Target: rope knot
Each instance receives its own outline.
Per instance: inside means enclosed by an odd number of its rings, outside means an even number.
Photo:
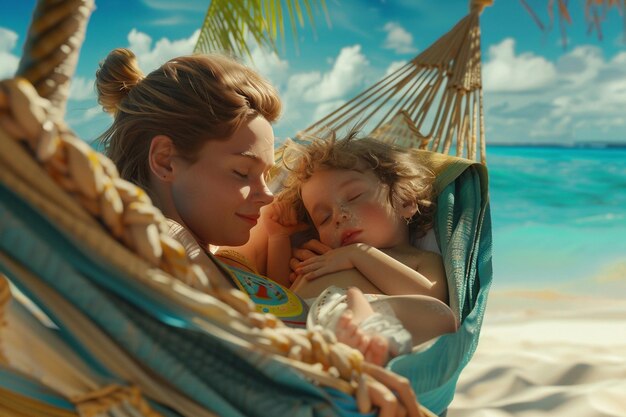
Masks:
[[[481,14],[484,8],[484,7],[493,5],[493,0],[470,0],[470,13],[474,13]]]

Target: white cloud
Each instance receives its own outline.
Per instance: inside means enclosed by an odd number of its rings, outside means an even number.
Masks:
[[[553,82],[556,77],[555,65],[544,58],[531,53],[515,54],[515,41],[511,38],[507,38],[500,43],[490,47],[488,53],[488,59],[483,68],[483,85],[485,91],[504,92],[516,92],[534,90],[544,87]]]
[[[281,95],[283,99],[283,115],[280,122],[275,126],[279,137],[289,136],[311,124],[345,102],[354,92],[362,87],[369,70],[369,60],[362,54],[360,44],[342,48],[336,58],[329,60],[331,67],[327,72],[314,71],[294,73],[288,78]]]
[[[344,100],[336,100],[332,101],[319,104],[316,108],[313,115],[313,120],[316,121],[321,119],[327,115],[340,107],[347,102]]]
[[[623,32],[623,33],[619,35],[614,39],[613,44],[615,46],[624,48],[625,46],[626,48],[626,32]]]
[[[388,76],[395,72],[407,64],[407,61],[393,61],[387,68],[385,72],[385,74],[383,78]]]
[[[581,46],[574,49],[560,58],[557,63],[556,67],[560,74],[561,78],[574,85],[582,85],[596,78],[599,72],[602,68],[604,64],[604,59],[602,55],[602,51],[597,47],[593,46]]]
[[[174,16],[169,16],[165,18],[157,19],[147,23],[151,25],[158,26],[174,26],[179,25],[188,24],[192,22],[189,18],[178,15],[172,15]]]
[[[88,100],[92,99],[95,100],[96,96],[94,85],[94,79],[87,79],[83,77],[74,76],[71,82],[70,87],[69,99],[79,101]]]
[[[274,51],[266,51],[253,42],[249,42],[250,48],[251,59],[248,57],[244,60],[245,64],[253,68],[270,81],[274,86],[279,87],[287,77],[289,69],[289,62],[281,59]]]
[[[146,74],[157,68],[170,59],[183,55],[192,54],[199,31],[195,31],[189,38],[174,40],[163,38],[155,43],[148,34],[132,29],[127,36],[129,47],[136,55],[141,69]],[[95,137],[103,131],[110,122],[109,117],[103,111],[101,106],[97,105],[85,109],[83,103],[73,105],[71,102],[96,101],[96,96],[93,79],[75,76],[70,86],[70,102],[67,106],[72,108],[69,123],[78,126],[83,125],[90,128],[83,128],[85,137]]]
[[[287,90],[285,93],[286,96],[301,98],[309,89],[318,84],[322,77],[319,72],[308,72],[306,73],[298,73],[291,76],[288,81],[287,86]]]
[[[597,47],[587,45],[578,47],[562,55],[554,62],[538,56],[520,55],[500,53],[493,54],[486,67],[496,62],[512,64],[526,69],[527,74],[542,79],[541,88],[514,89],[495,88],[492,78],[500,74],[493,68],[483,73],[485,89],[485,103],[488,109],[485,121],[490,128],[491,140],[500,141],[512,140],[517,141],[549,142],[560,141],[566,142],[595,140],[614,141],[623,141],[626,118],[623,110],[626,106],[626,52],[620,52],[607,60]],[[523,84],[522,72],[515,70],[508,76],[508,82]],[[513,44],[505,45],[501,43],[495,47],[512,52]],[[548,76],[540,71],[541,67],[548,72]],[[497,81],[503,84],[505,76]]]
[[[0,27],[0,62],[2,63],[0,66],[0,79],[3,79],[13,77],[18,67],[19,61],[19,57],[10,52],[15,48],[18,37],[17,33],[14,32],[5,28]]]
[[[288,94],[301,94],[305,101],[318,103],[339,98],[350,92],[362,83],[365,71],[369,64],[366,58],[361,52],[361,45],[355,45],[342,48],[331,70],[323,74],[317,71],[313,72],[298,74],[290,78],[288,88]]]
[[[413,36],[400,25],[395,22],[389,22],[384,26],[384,30],[388,33],[383,45],[384,48],[393,50],[399,54],[403,54],[416,53],[418,49],[413,46]]]
[[[103,110],[101,106],[99,105],[97,106],[91,107],[89,108],[84,112],[83,121],[87,121],[92,119],[97,116],[103,114]]]
[[[200,31],[196,30],[190,37],[172,41],[166,38],[162,38],[152,47],[152,38],[148,35],[133,28],[128,35],[129,48],[134,52],[137,57],[140,67],[145,74],[157,68],[170,59],[180,56],[191,54],[198,38]]]
[[[0,27],[0,51],[11,51],[15,47],[18,37],[17,33],[5,28]]]
[[[615,56],[611,61],[612,64],[622,65],[626,65],[626,52],[621,52],[616,55]]]
[[[571,116],[566,116],[556,119],[552,117],[543,117],[530,126],[529,124],[529,136],[533,138],[545,138],[552,139],[571,136],[572,131],[573,129]]]
[[[205,0],[189,0],[181,1],[161,0],[142,0],[142,3],[148,7],[153,9],[167,11],[197,11],[206,12],[208,8],[209,3]]]

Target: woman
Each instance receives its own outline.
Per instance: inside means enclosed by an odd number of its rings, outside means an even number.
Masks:
[[[273,202],[273,196],[267,187],[265,177],[274,162],[274,137],[270,123],[278,119],[281,104],[275,89],[255,72],[233,60],[220,56],[190,56],[173,59],[145,77],[138,67],[134,54],[126,49],[115,49],[101,64],[96,76],[99,103],[114,116],[113,124],[101,137],[108,155],[116,164],[122,177],[142,187],[169,220],[171,234],[184,244],[190,257],[224,285],[233,285],[216,265],[210,252],[220,245],[240,246],[249,239],[251,228],[257,223],[261,207]],[[383,376],[374,366],[373,373],[388,386],[398,391],[403,407],[390,391],[377,382],[369,385],[372,401],[381,407],[380,415],[420,415],[414,396],[406,379]]]

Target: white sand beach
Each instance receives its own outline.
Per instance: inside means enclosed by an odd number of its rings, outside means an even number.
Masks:
[[[626,300],[560,294],[553,292],[502,292],[492,291],[478,348],[473,359],[461,375],[455,397],[449,409],[448,417],[505,417],[509,416],[610,417],[626,416]]]

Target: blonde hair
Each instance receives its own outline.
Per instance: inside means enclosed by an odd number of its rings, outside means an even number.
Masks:
[[[387,144],[368,137],[358,138],[356,132],[352,131],[344,139],[338,140],[333,132],[324,137],[314,138],[310,144],[304,145],[289,141],[283,151],[283,164],[288,172],[283,182],[284,188],[278,196],[280,200],[287,202],[296,208],[299,220],[312,223],[302,201],[301,192],[302,185],[316,172],[323,169],[334,169],[363,171],[370,170],[389,188],[388,202],[396,209],[415,203],[418,210],[409,223],[412,236],[421,237],[432,227],[434,206],[433,184],[435,177],[433,172],[425,166],[418,164],[412,156],[413,151]]]
[[[135,55],[129,50],[121,48],[112,51],[101,64],[96,73],[96,86],[99,102],[105,111],[115,116],[112,125],[99,138],[107,154],[117,166],[122,177],[144,188],[149,192],[149,167],[148,156],[152,138],[158,135],[166,135],[172,140],[177,151],[184,157],[193,162],[198,151],[207,140],[225,138],[233,134],[244,122],[257,115],[262,115],[268,122],[274,122],[280,115],[281,103],[276,90],[256,72],[232,59],[221,55],[197,55],[180,57],[171,60],[146,76],[139,69]]]

